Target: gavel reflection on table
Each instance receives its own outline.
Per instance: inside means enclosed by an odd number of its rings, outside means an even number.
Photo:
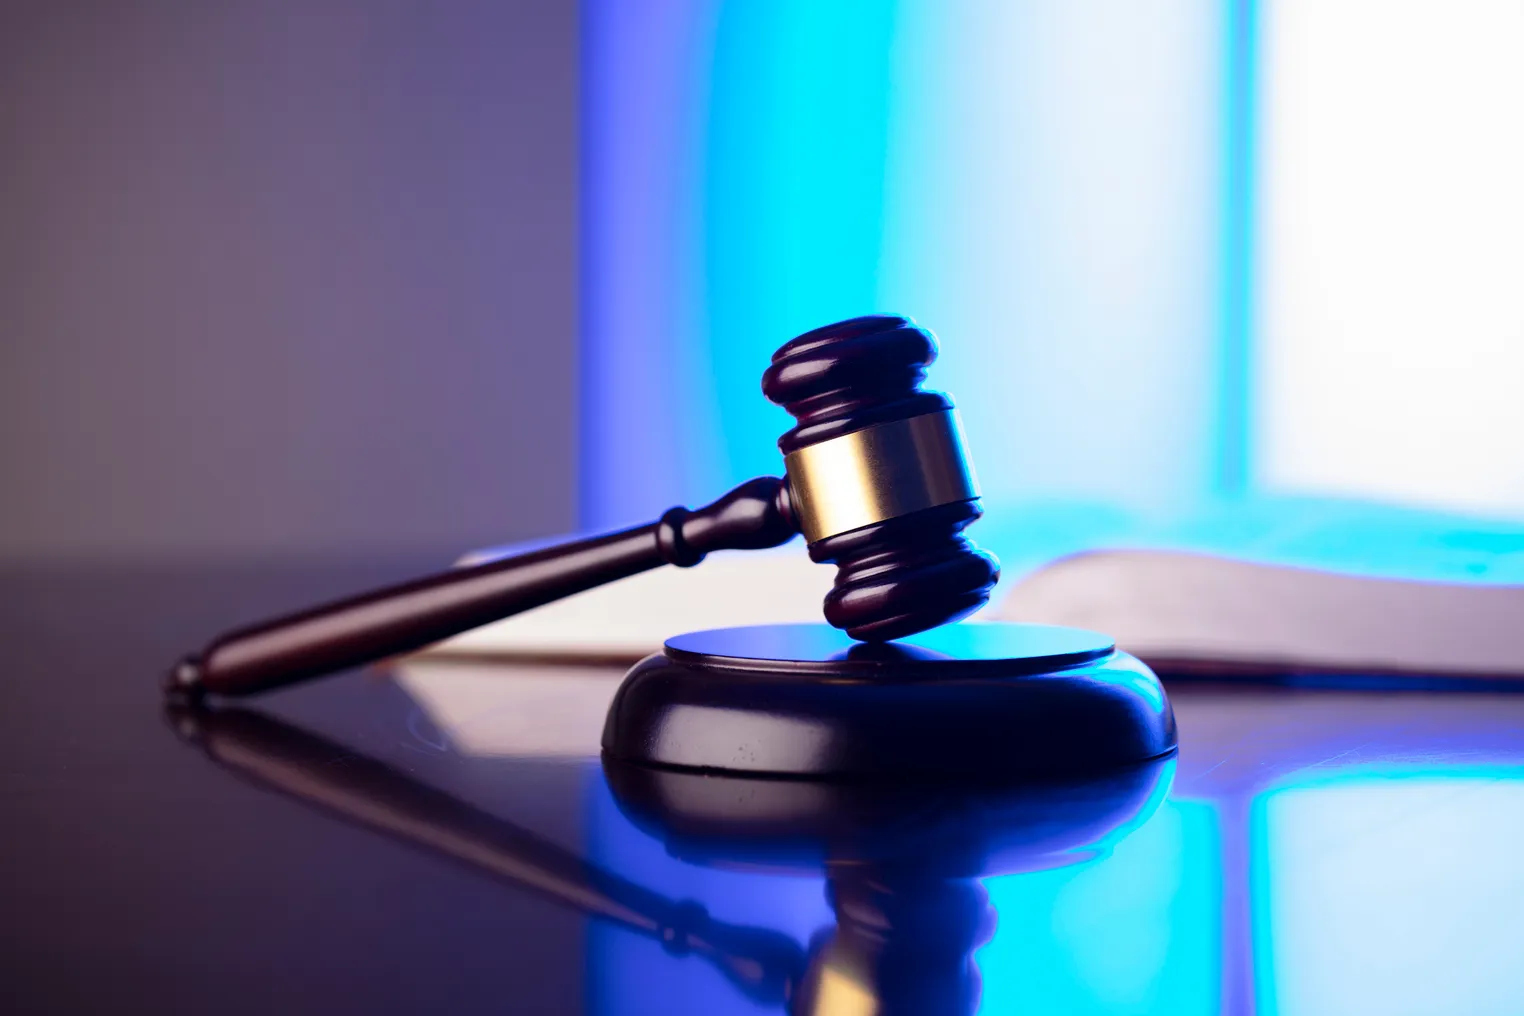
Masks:
[[[797,776],[961,775],[975,772],[1105,767],[1163,755],[1175,748],[1174,720],[1162,688],[1149,670],[1098,633],[1034,625],[949,625],[984,606],[999,576],[998,564],[964,533],[983,514],[954,404],[947,395],[920,387],[938,351],[933,335],[903,317],[882,315],[851,319],[800,335],[777,350],[763,376],[763,393],[792,414],[796,425],[779,439],[786,476],[751,479],[702,509],[672,508],[655,523],[430,576],[228,633],[171,669],[165,690],[176,699],[250,695],[425,647],[447,637],[661,565],[696,566],[710,551],[773,548],[802,533],[813,561],[836,564],[836,580],[824,603],[825,625],[736,628],[678,636],[633,669],[613,703],[603,741],[605,754],[628,763]]]
[[[662,842],[670,855],[690,864],[794,876],[824,875],[836,923],[803,944],[781,931],[717,920],[700,902],[673,900],[382,763],[256,711],[172,705],[169,720],[181,737],[254,784],[309,804],[331,816],[413,846],[610,924],[659,941],[675,957],[694,956],[713,965],[746,997],[796,1016],[873,1012],[888,1016],[971,1016],[979,1007],[981,980],[972,955],[996,930],[982,877],[1054,868],[1090,859],[1152,815],[1170,786],[1174,760],[1158,759],[1103,774],[1052,782],[975,783],[958,789],[855,781],[806,781],[691,774],[605,760],[604,774],[617,806],[638,828]]]

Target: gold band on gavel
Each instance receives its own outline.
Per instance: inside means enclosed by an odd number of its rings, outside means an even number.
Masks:
[[[964,452],[961,426],[955,410],[950,409],[872,426],[793,451],[784,458],[793,504],[805,539],[811,542],[924,509],[979,497],[978,486]]]

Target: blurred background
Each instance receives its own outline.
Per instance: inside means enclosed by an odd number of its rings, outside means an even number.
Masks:
[[[799,331],[874,310],[911,314],[943,342],[930,382],[957,397],[989,513],[972,534],[1003,558],[1007,580],[1059,553],[1106,545],[1185,547],[1370,574],[1524,584],[1524,1],[1474,0],[0,0],[0,598],[7,745],[40,760],[10,768],[25,900],[68,923],[70,969],[47,997],[119,984],[148,952],[183,972],[174,900],[212,908],[266,894],[280,816],[200,782],[136,793],[123,777],[157,758],[135,740],[149,675],[199,633],[449,561],[469,548],[647,521],[674,503],[702,504],[749,475],[778,472],[785,415],[762,398],[758,381],[774,349]],[[1516,1012],[1521,789],[1514,712],[1489,700],[1347,698],[1314,713],[1263,696],[1181,714],[1212,763],[1108,864],[990,883],[1003,930],[983,959],[990,1010],[1218,1012],[1474,1012]],[[497,903],[469,884],[416,883],[417,920],[392,920],[394,861],[362,859],[339,833],[319,835],[295,945],[237,973],[284,971],[299,990],[331,954],[307,943],[361,945],[390,1005],[422,987],[473,992],[566,947],[571,923],[505,940]],[[606,795],[584,809],[591,855],[673,895],[708,888],[620,819]],[[595,1006],[638,1005],[665,946],[593,932]],[[189,892],[179,863],[124,897],[115,887],[177,857],[144,809],[174,806],[169,838],[238,873],[226,891]],[[289,572],[277,583],[139,581],[132,567],[214,562]],[[804,936],[823,915],[818,887],[756,888],[760,911]],[[393,735],[339,694],[300,700],[316,714],[336,703],[361,744]],[[46,695],[93,701],[109,722],[88,729]],[[332,900],[364,899],[361,938]],[[16,957],[65,941],[29,932]],[[150,921],[125,949],[121,914]],[[248,927],[288,913],[261,902]],[[575,792],[540,775],[560,808]],[[466,939],[438,933],[466,914]],[[56,798],[73,814],[38,820]],[[31,567],[48,581],[6,584]]]
[[[643,521],[674,503],[703,503],[745,476],[777,472],[785,415],[761,398],[758,383],[771,351],[796,332],[879,309],[912,315],[943,341],[932,381],[959,401],[989,510],[987,541],[1012,564],[1103,542],[1170,543],[1376,572],[1524,581],[1524,135],[1514,127],[1524,86],[1524,5],[1511,0],[834,0],[655,0],[231,3],[5,0],[0,18],[0,559],[453,555],[471,546]]]
[[[445,555],[477,543],[566,530],[576,525],[579,14],[574,4],[341,0],[256,2],[7,0],[0,7],[0,555],[16,559]]]

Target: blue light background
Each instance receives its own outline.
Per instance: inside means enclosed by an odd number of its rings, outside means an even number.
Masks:
[[[1221,488],[1217,426],[1219,245],[1222,17],[1217,4],[1064,2],[679,2],[647,9],[598,0],[587,7],[583,523],[594,528],[645,517],[679,500],[699,501],[748,476],[780,469],[775,443],[788,418],[757,395],[761,370],[782,340],[827,321],[884,308],[911,314],[941,334],[944,353],[933,380],[958,396],[989,503],[1058,503],[1174,511]]]
[[[1101,545],[1182,547],[1363,573],[1488,582],[1524,582],[1524,532],[1517,523],[1345,500],[1275,497],[1253,485],[1254,218],[1259,4],[1248,0],[1112,3],[1101,0],[670,0],[652,5],[589,0],[584,9],[581,523],[591,530],[648,520],[675,503],[699,504],[748,476],[781,471],[775,443],[789,419],[759,395],[759,374],[787,337],[832,320],[880,309],[908,313],[940,334],[944,352],[931,380],[957,396],[989,511],[978,538],[1002,557],[1008,580],[1058,554]]]

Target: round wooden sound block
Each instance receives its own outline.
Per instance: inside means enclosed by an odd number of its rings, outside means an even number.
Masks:
[[[889,643],[863,644],[826,625],[779,625],[710,630],[676,636],[630,671],[611,705],[603,736],[604,755],[619,762],[665,768],[801,778],[914,777],[1000,780],[1015,776],[1093,772],[1164,756],[1176,747],[1176,728],[1170,704],[1157,678],[1141,661],[1116,649],[1112,639],[1095,632],[1054,626],[994,623],[950,625]]]
[[[1020,779],[997,782],[951,781],[782,779],[754,774],[719,774],[640,766],[605,758],[602,769],[616,805],[633,823],[662,842],[670,855],[693,864],[795,874],[815,874],[834,865],[874,866],[947,878],[974,878],[1051,868],[1096,856],[1155,812],[1170,788],[1176,760],[1168,755],[1133,765],[1059,779]]]

